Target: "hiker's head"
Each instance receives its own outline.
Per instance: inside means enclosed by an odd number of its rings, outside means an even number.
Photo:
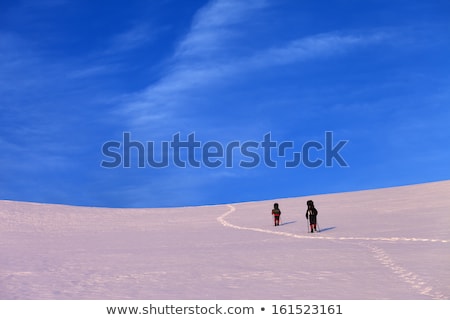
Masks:
[[[307,206],[310,207],[314,207],[314,204],[312,200],[308,200],[307,202]]]
[[[278,203],[274,203],[274,208],[277,209],[278,209],[279,205]]]

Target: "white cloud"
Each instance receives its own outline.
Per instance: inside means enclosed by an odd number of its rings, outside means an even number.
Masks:
[[[254,65],[260,67],[287,64],[294,63],[303,60],[343,53],[346,50],[362,45],[371,44],[379,41],[384,38],[379,34],[357,35],[333,33],[324,33],[294,40],[284,46],[269,49],[252,57],[249,62]]]
[[[108,54],[113,54],[136,49],[153,41],[155,37],[155,31],[151,29],[147,23],[141,23],[135,25],[128,30],[117,34],[110,39],[109,47],[106,52]]]
[[[219,55],[212,54],[226,49],[226,45],[231,39],[232,31],[229,27],[234,24],[243,23],[251,11],[262,7],[263,1],[251,1],[247,2],[224,0],[218,0],[210,3],[203,8],[195,15],[190,30],[178,46],[171,61],[171,65],[166,74],[156,83],[151,85],[145,90],[135,95],[125,103],[125,113],[131,116],[133,125],[148,125],[149,121],[160,120],[165,117],[173,119],[175,117],[173,108],[177,106],[193,88],[199,87],[218,79],[230,73],[233,66],[228,63],[221,67],[217,62]]]
[[[195,15],[190,31],[180,44],[175,55],[178,58],[183,58],[192,57],[197,58],[201,56],[205,58],[211,55],[215,56],[220,53],[221,49],[226,49],[227,42],[243,31],[238,27],[259,10],[263,9],[266,5],[266,1],[262,1],[214,0],[204,7]]]
[[[387,39],[387,34],[380,32],[368,32],[364,34],[348,34],[336,32],[318,34],[296,39],[276,47],[270,46],[253,53],[237,54],[236,46],[246,45],[241,43],[237,39],[240,33],[245,32],[246,23],[266,7],[266,3],[261,1],[242,1],[216,0],[205,6],[194,16],[192,25],[189,31],[179,44],[175,51],[165,75],[142,91],[132,96],[124,105],[124,111],[131,119],[132,125],[136,127],[148,127],[156,120],[174,121],[180,114],[177,108],[187,106],[190,98],[199,95],[199,91],[214,85],[227,82],[234,76],[249,74],[253,71],[297,63],[307,60],[344,53],[360,46],[376,44]]]
[[[110,65],[106,64],[98,64],[93,66],[81,67],[73,71],[69,71],[68,76],[70,78],[76,78],[74,79],[83,78],[87,78],[94,77],[100,75],[113,74],[117,72],[119,68],[115,65],[111,64]]]

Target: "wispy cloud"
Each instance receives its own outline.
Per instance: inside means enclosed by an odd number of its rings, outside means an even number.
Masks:
[[[191,57],[196,59],[200,57],[204,59],[211,58],[217,59],[218,56],[225,55],[223,50],[228,51],[226,47],[231,40],[242,32],[242,24],[246,22],[250,17],[266,7],[268,5],[266,1],[255,0],[251,1],[221,0],[214,0],[198,11],[194,18],[189,32],[179,45],[175,54],[175,58],[180,59],[186,59]]]
[[[233,37],[237,34],[238,30],[232,30],[236,26],[244,22],[253,11],[263,8],[265,1],[250,1],[246,2],[226,0],[218,0],[211,2],[197,12],[194,18],[190,29],[186,35],[180,42],[176,49],[166,73],[160,80],[148,87],[144,91],[128,97],[123,111],[131,118],[133,125],[138,126],[147,125],[155,120],[159,121],[164,118],[174,118],[174,107],[185,98],[189,90],[199,87],[230,74],[234,66],[227,61],[221,68],[218,64],[219,60],[226,61],[226,49]]]
[[[95,77],[101,75],[113,74],[119,71],[119,67],[115,64],[93,64],[95,65],[87,66],[80,66],[80,67],[73,70],[69,71],[68,76],[68,78],[75,78],[73,79],[82,78],[88,78]]]
[[[174,119],[179,115],[178,107],[186,105],[189,98],[200,90],[216,84],[228,81],[233,77],[247,74],[256,70],[273,68],[282,65],[287,65],[321,57],[340,54],[357,47],[377,43],[386,39],[387,35],[382,32],[369,32],[357,34],[351,34],[339,32],[323,33],[295,39],[276,46],[264,46],[259,51],[240,54],[236,47],[246,45],[239,41],[242,33],[245,33],[245,26],[248,21],[266,9],[268,5],[265,1],[240,1],[218,0],[210,3],[198,11],[194,18],[190,29],[178,45],[167,69],[165,75],[142,91],[128,98],[124,105],[124,111],[131,119],[133,126],[147,126],[154,121]]]
[[[115,35],[110,38],[108,46],[109,46],[105,52],[105,54],[114,54],[121,53],[125,51],[131,51],[148,44],[148,43],[152,42],[156,35],[156,31],[151,28],[147,23],[140,23],[133,26],[129,29]]]
[[[372,44],[382,41],[386,39],[386,34],[382,33],[369,33],[361,35],[346,34],[346,33],[331,32],[329,33],[319,34],[299,39],[296,39],[283,46],[268,49],[250,58],[247,64],[253,65],[255,67],[260,67],[289,64],[304,60],[317,58],[344,53],[346,51],[354,48],[360,46]]]
[[[100,76],[107,76],[120,74],[129,68],[129,60],[133,60],[133,53],[150,45],[151,45],[157,36],[158,31],[151,28],[147,22],[137,23],[129,28],[112,35],[105,39],[103,44],[98,46],[102,47],[84,56],[80,57],[79,61],[74,62],[72,68],[68,75],[69,78],[80,79],[94,78]]]

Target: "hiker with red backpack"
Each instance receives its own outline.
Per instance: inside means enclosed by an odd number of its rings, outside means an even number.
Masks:
[[[310,231],[312,234],[315,230],[317,233],[317,218],[318,212],[316,208],[315,209],[314,204],[312,200],[308,200],[307,203],[306,219],[308,220],[309,218]]]
[[[272,214],[274,218],[274,224],[275,226],[279,226],[281,211],[279,208],[279,207],[278,203],[274,203],[274,208],[272,210]]]

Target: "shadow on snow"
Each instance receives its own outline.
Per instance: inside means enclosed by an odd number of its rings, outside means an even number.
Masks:
[[[320,229],[320,233],[332,230],[336,228],[337,227],[326,227],[328,228]]]
[[[283,226],[284,225],[296,223],[298,221],[287,221],[289,222],[284,222],[280,223],[280,226]]]

